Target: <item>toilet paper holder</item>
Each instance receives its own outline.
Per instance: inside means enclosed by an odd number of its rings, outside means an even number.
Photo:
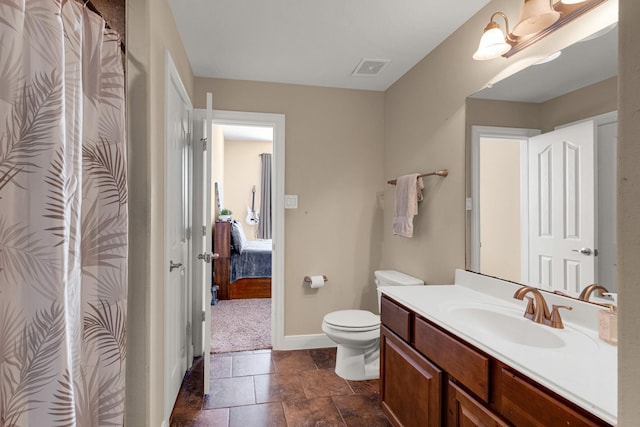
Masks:
[[[310,276],[305,276],[304,278],[304,282],[310,284],[312,281]],[[322,275],[325,283],[326,281],[327,283],[328,279],[326,275]]]

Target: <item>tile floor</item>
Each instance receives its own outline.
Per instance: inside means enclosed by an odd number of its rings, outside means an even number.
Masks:
[[[379,380],[347,381],[334,374],[335,348],[287,351],[258,350],[254,351],[211,355],[211,390],[209,395],[202,397],[202,359],[198,362],[186,376],[171,416],[171,427],[196,426],[244,427],[353,426],[371,427],[390,426],[379,405]]]

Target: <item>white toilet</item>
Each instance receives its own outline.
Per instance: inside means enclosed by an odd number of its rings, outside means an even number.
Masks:
[[[322,330],[329,338],[337,344],[337,350],[335,371],[338,376],[348,380],[365,380],[379,378],[379,351],[380,329],[380,316],[366,310],[341,310],[325,314],[322,325]],[[381,270],[374,272],[378,295],[378,306],[380,310],[381,287],[388,286],[409,286],[424,285],[424,281],[394,270]]]

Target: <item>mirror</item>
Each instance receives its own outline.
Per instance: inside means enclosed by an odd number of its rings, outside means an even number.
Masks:
[[[555,60],[533,65],[467,98],[466,116],[468,155],[467,169],[472,207],[470,225],[467,229],[467,269],[480,273],[576,297],[588,284],[597,283],[616,293],[616,211],[617,51],[617,29],[614,25],[563,50]],[[592,145],[582,145],[590,136],[571,136],[575,128],[587,129],[593,139]],[[575,124],[595,117],[592,124]],[[593,159],[584,160],[582,156],[590,151]],[[569,255],[559,254],[560,247]]]

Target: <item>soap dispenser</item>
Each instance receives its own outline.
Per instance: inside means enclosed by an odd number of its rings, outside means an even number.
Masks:
[[[611,304],[607,309],[600,310],[598,313],[599,331],[599,337],[606,342],[617,346],[618,339],[617,322],[618,322],[616,305]],[[615,303],[616,301],[616,294],[607,293],[606,295],[613,297]]]

